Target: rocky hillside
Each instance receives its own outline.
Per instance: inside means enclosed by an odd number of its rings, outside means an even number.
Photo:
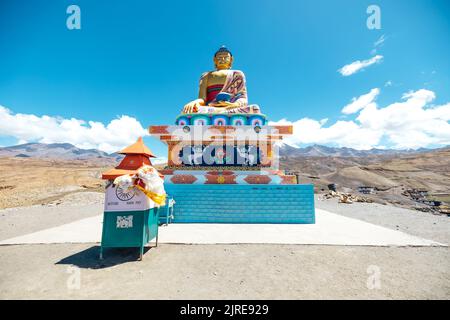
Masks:
[[[330,152],[323,155],[308,156],[288,153],[281,157],[280,166],[289,172],[298,174],[300,179],[304,183],[314,183],[317,192],[327,192],[329,184],[334,184],[338,191],[356,194],[365,194],[379,202],[387,202],[412,207],[421,206],[427,201],[443,201],[450,204],[450,147],[432,150],[423,150],[413,152],[374,154],[366,154],[362,156],[343,156],[343,153]]]
[[[280,143],[279,146],[280,156],[286,156],[293,157],[297,156],[314,157],[332,156],[339,157],[366,157],[378,155],[383,156],[392,156],[414,154],[428,152],[432,151],[432,149],[421,148],[416,150],[410,149],[403,150],[387,149],[378,149],[374,148],[369,150],[359,150],[351,148],[343,147],[331,147],[318,145],[314,145],[302,148],[293,147],[284,143]]]

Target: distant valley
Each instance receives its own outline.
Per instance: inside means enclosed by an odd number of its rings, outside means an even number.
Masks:
[[[327,193],[330,185],[334,185],[338,191],[354,194],[369,193],[363,195],[379,202],[423,209],[428,207],[410,195],[417,191],[427,200],[435,200],[450,204],[450,148],[409,150],[359,150],[348,148],[338,148],[316,145],[303,148],[297,148],[284,144],[280,144],[280,168],[292,174],[298,175],[300,183],[314,183],[316,193]],[[41,180],[40,185],[39,199],[26,200],[26,203],[39,203],[40,199],[48,199],[57,196],[59,190],[101,190],[102,182],[99,178],[102,170],[117,165],[124,156],[116,153],[110,154],[94,149],[81,149],[67,143],[44,144],[40,143],[29,143],[15,146],[0,148],[0,167],[3,167],[0,179],[0,195],[7,196],[10,202],[12,195],[19,205],[24,194],[34,194],[26,189]],[[52,179],[53,172],[57,173],[58,189],[53,186],[56,180]],[[16,172],[9,172],[7,168],[14,168]],[[33,176],[33,184],[26,181]],[[24,189],[19,196],[15,192]],[[45,196],[42,190],[49,190]],[[68,184],[69,189],[63,187]],[[60,172],[64,172],[61,178]]]
[[[338,191],[355,194],[369,193],[364,195],[377,202],[393,204],[427,211],[428,207],[423,201],[440,201],[450,204],[450,147],[435,149],[405,150],[374,150],[362,151],[346,148],[333,148],[318,146],[297,149],[283,144],[280,148],[280,167],[288,172],[298,175],[301,183],[313,183],[317,193],[328,192],[329,185],[334,185]]]

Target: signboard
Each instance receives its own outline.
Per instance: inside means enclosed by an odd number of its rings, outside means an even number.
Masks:
[[[261,153],[260,148],[252,145],[241,145],[237,146],[233,145],[190,145],[184,146],[180,151],[179,156],[183,165],[188,166],[224,166],[249,167],[261,165]]]
[[[154,202],[149,199],[145,194],[136,188],[122,188],[116,185],[111,184],[107,186],[105,194],[105,207],[104,211],[141,211],[149,209],[154,207]]]

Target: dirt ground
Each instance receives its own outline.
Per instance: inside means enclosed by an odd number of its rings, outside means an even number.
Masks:
[[[0,299],[227,299],[450,299],[450,252],[448,247],[394,247],[298,245],[179,245],[160,244],[157,248],[148,249],[142,262],[137,261],[137,249],[107,249],[103,262],[98,259],[99,244],[56,244],[52,245],[26,245],[0,246]],[[56,203],[47,205],[0,210],[0,239],[6,239],[66,223],[101,213],[103,204],[103,194],[84,192],[67,195]],[[450,224],[448,217],[387,206],[371,204],[342,205],[332,200],[315,202],[317,207],[433,240],[448,243]]]
[[[450,299],[449,250],[441,247],[411,248],[272,245],[160,245],[147,251],[142,262],[136,262],[137,250],[131,249],[122,250],[114,249],[107,251],[105,259],[101,264],[98,259],[99,247],[94,245],[76,245],[60,244],[56,245],[40,245],[8,246],[0,248],[0,299],[249,299]]]
[[[46,204],[61,198],[62,196],[82,191],[103,191],[103,181],[100,179],[101,173],[105,168],[95,163],[84,161],[73,161],[51,160],[23,158],[0,158],[0,209],[22,206],[26,206],[38,204]]]

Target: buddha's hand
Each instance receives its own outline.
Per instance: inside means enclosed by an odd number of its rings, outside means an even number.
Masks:
[[[204,100],[202,99],[197,99],[195,100],[190,102],[183,107],[183,113],[195,113],[198,111],[199,107],[204,105]]]

